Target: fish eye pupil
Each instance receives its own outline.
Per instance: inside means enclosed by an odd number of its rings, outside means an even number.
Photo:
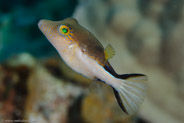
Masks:
[[[64,28],[62,30],[63,33],[67,33],[68,31],[68,29]]]

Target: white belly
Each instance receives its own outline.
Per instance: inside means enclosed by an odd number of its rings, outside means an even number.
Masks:
[[[90,69],[84,64],[84,60],[83,57],[85,57],[85,54],[82,53],[81,49],[74,45],[72,46],[70,46],[64,53],[60,54],[63,59],[68,66],[69,66],[75,71],[91,79],[94,79],[94,76]]]

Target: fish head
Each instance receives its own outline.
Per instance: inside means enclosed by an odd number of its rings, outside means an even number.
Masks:
[[[79,24],[78,24],[77,20],[76,20],[73,18],[69,18],[65,19],[61,21],[54,21],[46,20],[44,19],[39,21],[38,26],[41,31],[55,48],[57,49],[58,45],[61,49],[63,46],[67,46],[67,47],[73,43],[77,42],[75,41],[76,37],[75,33],[77,33],[77,29]]]

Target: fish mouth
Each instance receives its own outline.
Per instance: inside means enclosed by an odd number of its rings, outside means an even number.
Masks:
[[[48,22],[48,20],[43,19],[39,21],[38,24],[39,29],[43,32],[45,27],[47,26]]]
[[[57,29],[58,25],[58,22],[56,21],[52,21],[43,19],[38,22],[38,27],[40,30],[48,40],[50,42],[53,44],[53,43],[58,41],[61,37],[58,33],[58,27]]]
[[[38,22],[38,26],[41,31],[46,37],[50,39],[50,38],[54,36],[52,35],[55,35],[55,28],[54,30],[55,26],[55,22],[48,20],[43,19]]]

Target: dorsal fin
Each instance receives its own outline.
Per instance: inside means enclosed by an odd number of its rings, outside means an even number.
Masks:
[[[115,55],[115,51],[112,46],[111,44],[108,44],[104,51],[105,55],[105,60],[109,60],[111,58]]]

